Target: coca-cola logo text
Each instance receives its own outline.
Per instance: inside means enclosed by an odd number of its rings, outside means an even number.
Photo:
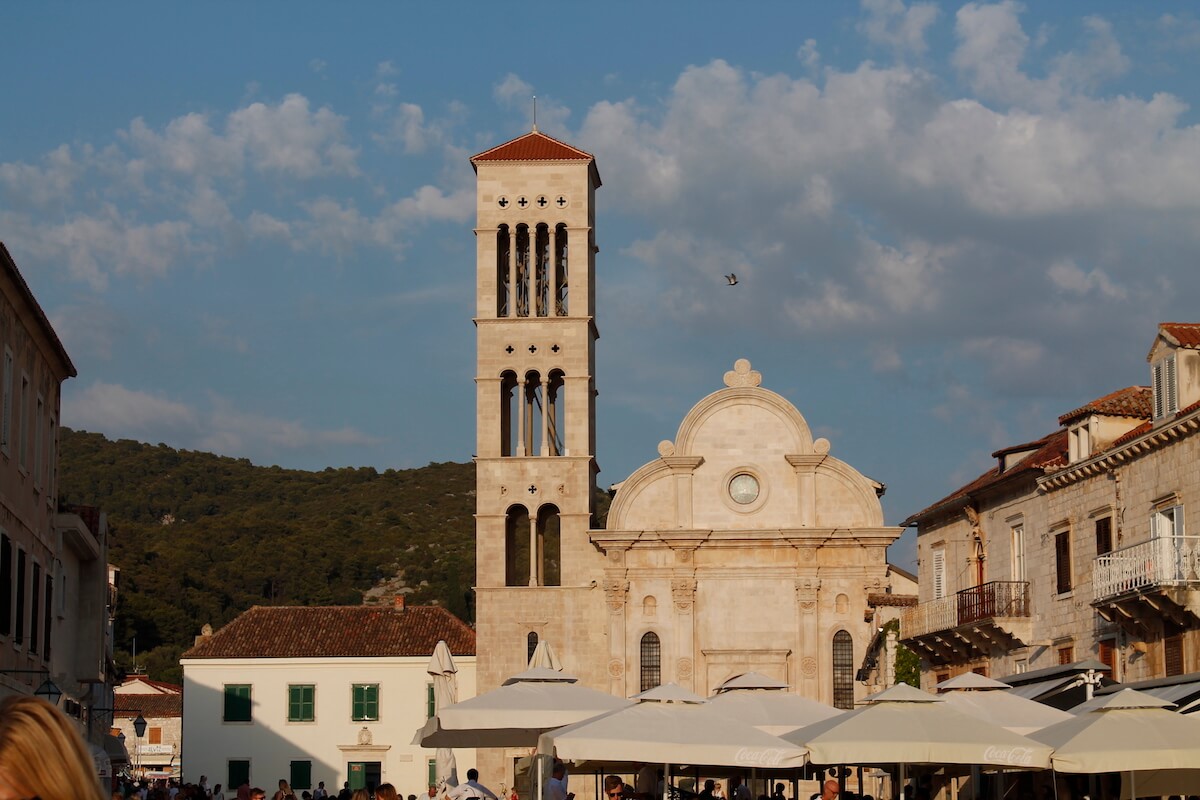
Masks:
[[[1021,766],[1031,766],[1033,762],[1033,749],[1026,747],[1015,747],[1005,748],[993,746],[987,748],[984,753],[984,759],[987,763],[996,764],[1007,764]]]
[[[735,760],[738,765],[758,766],[769,767],[783,764],[787,751],[775,748],[754,749],[750,748],[742,748],[736,753]]]

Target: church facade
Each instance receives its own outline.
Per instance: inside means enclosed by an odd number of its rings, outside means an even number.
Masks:
[[[880,500],[884,487],[833,456],[830,441],[814,437],[807,421],[789,401],[766,388],[747,360],[740,360],[722,377],[714,365],[714,389],[686,415],[673,441],[660,442],[654,458],[616,486],[604,528],[593,524],[596,493],[596,248],[594,199],[601,182],[593,156],[535,131],[473,157],[477,178],[477,617],[479,688],[483,692],[523,669],[535,642],[551,641],[567,670],[587,684],[625,697],[669,681],[705,696],[728,676],[753,669],[783,680],[804,696],[847,707],[867,692],[860,671],[878,636],[871,607],[890,590],[886,550],[903,529],[884,525]]]

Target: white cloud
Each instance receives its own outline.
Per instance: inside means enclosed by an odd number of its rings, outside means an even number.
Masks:
[[[227,120],[227,137],[241,146],[258,171],[283,173],[295,177],[305,178],[324,173],[352,175],[359,173],[355,162],[359,151],[346,143],[344,119],[327,108],[310,111],[308,99],[298,94],[289,94],[276,106],[256,103],[232,113]]]
[[[309,61],[309,67],[312,72],[319,75],[324,75],[328,65],[325,60],[318,58],[314,58]]]
[[[1068,259],[1054,263],[1047,272],[1052,285],[1065,292],[1078,295],[1085,295],[1095,293],[1111,299],[1122,300],[1126,298],[1127,292],[1124,288],[1115,284],[1105,272],[1099,269],[1085,271]]]
[[[534,95],[537,95],[536,118],[538,129],[553,135],[567,135],[567,121],[571,113],[569,109],[549,96],[537,94],[533,86],[526,82],[514,73],[508,73],[493,89],[493,97],[502,108],[522,114],[532,124]]]
[[[101,381],[96,381],[82,391],[68,391],[63,394],[62,424],[72,428],[103,432],[114,437],[129,437],[149,441],[163,441],[161,437],[170,438],[193,434],[199,427],[199,415],[185,404],[152,394]]]
[[[820,53],[815,39],[808,38],[798,50],[796,56],[802,65],[807,69],[812,70],[818,67],[820,63]]]
[[[41,208],[61,204],[69,198],[75,184],[83,170],[83,166],[76,162],[72,155],[70,147],[64,144],[47,153],[43,160],[44,166],[36,166],[18,162],[0,163],[0,188],[8,206],[20,208],[31,207]]]
[[[857,28],[870,42],[890,48],[898,55],[910,54],[921,55],[927,52],[926,31],[936,21],[939,11],[934,3],[916,3],[906,6],[902,0],[861,0],[861,5],[866,15]]]
[[[118,342],[132,327],[129,322],[112,308],[93,299],[74,302],[60,306],[48,313],[52,326],[59,336],[72,359],[80,367],[80,362],[88,358],[110,361],[118,349]]]
[[[1086,49],[1063,53],[1054,60],[1054,72],[1062,77],[1069,85],[1086,89],[1093,88],[1104,81],[1117,77],[1128,71],[1131,62],[1124,54],[1109,22],[1100,17],[1090,16],[1083,20],[1087,40]]]

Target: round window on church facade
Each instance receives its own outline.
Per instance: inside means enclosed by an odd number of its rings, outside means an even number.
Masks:
[[[747,473],[739,473],[730,480],[729,487],[730,497],[737,503],[741,505],[748,505],[758,500],[760,489],[758,481],[754,476]]]

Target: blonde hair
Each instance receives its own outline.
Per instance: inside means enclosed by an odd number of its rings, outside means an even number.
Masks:
[[[388,783],[384,783],[377,787],[375,793],[376,800],[400,800],[398,793],[392,784]]]
[[[93,759],[79,733],[63,713],[40,698],[29,696],[11,696],[0,702],[0,774],[21,796],[36,797],[46,800],[108,800],[101,789]]]
[[[371,794],[365,789],[358,789],[353,791],[352,800],[370,800]]]

